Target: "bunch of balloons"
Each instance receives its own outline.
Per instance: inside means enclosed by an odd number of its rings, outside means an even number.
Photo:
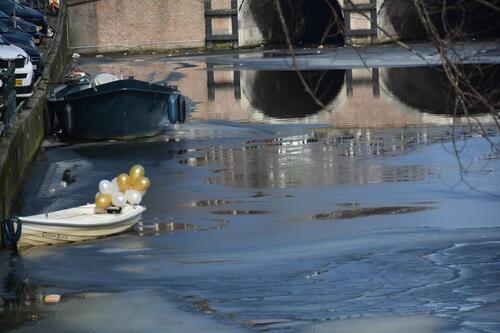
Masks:
[[[111,206],[122,207],[128,203],[134,205],[140,204],[144,195],[151,185],[149,178],[145,177],[145,168],[141,165],[133,165],[128,174],[123,173],[114,178],[111,182],[107,180],[101,180],[99,184],[99,191],[96,195],[95,200],[96,207],[102,208],[106,209]]]

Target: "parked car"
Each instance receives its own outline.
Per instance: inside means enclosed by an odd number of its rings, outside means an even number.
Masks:
[[[16,2],[24,6],[27,6],[39,11],[43,13],[44,8],[45,10],[47,0],[16,0]]]
[[[0,0],[0,10],[1,10],[11,17],[14,16],[14,10],[15,12],[15,16],[23,19],[36,25],[38,30],[45,34],[47,33],[48,24],[47,19],[43,14],[36,10],[30,7],[24,6],[15,2],[14,0]]]
[[[22,98],[31,97],[34,91],[34,70],[28,54],[22,49],[10,43],[2,37],[0,37],[0,69],[7,69],[9,62],[14,62],[15,66],[15,88],[17,97]],[[0,79],[0,88],[3,84]]]
[[[21,48],[29,55],[34,68],[36,77],[40,76],[43,71],[44,66],[42,57],[41,56],[37,49],[33,39],[30,35],[24,32],[18,30],[10,26],[0,22],[0,36],[1,36],[10,43],[15,45]]]
[[[19,17],[16,17],[15,23],[16,28],[33,36],[36,45],[40,45],[42,41],[43,37],[41,33],[37,29],[36,25],[30,22],[24,20]],[[0,10],[0,22],[1,22],[7,25],[14,26],[13,22],[13,18],[8,15]]]

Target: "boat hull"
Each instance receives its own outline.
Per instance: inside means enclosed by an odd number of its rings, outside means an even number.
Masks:
[[[77,138],[86,139],[126,139],[138,137],[153,136],[163,131],[167,123],[169,96],[178,93],[171,88],[131,79],[112,82],[69,94],[60,99],[49,99],[49,107],[55,110],[56,116],[64,134]]]
[[[21,236],[18,242],[18,248],[23,249],[34,246],[59,244],[91,240],[121,233],[131,228],[141,220],[142,212],[146,209],[141,206],[132,208],[137,211],[128,212],[124,217],[117,214],[93,214],[98,219],[104,220],[102,222],[96,221],[95,223],[78,225],[74,220],[67,223],[61,222],[50,218],[51,212],[45,222],[39,215],[31,217],[23,217],[19,219],[22,221],[22,231]],[[95,207],[93,204],[76,208],[84,209],[89,208],[89,213],[85,214],[85,218],[92,219],[92,212]],[[109,219],[105,220],[106,216],[102,215],[111,215]],[[59,220],[64,221],[63,217]]]

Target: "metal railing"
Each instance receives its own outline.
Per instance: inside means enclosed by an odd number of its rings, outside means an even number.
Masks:
[[[2,81],[2,89],[0,111],[1,112],[0,119],[0,136],[8,136],[15,120],[17,111],[16,110],[15,71],[15,67],[14,62],[9,62],[8,68],[1,71],[0,74],[0,78]]]

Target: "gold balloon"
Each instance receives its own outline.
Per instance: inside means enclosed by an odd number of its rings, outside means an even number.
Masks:
[[[148,177],[140,177],[134,181],[132,185],[132,189],[136,190],[140,192],[146,191],[150,188],[151,184],[151,183]]]
[[[137,165],[132,166],[129,172],[130,182],[132,184],[137,180],[145,175],[145,170],[143,166],[139,164]]]
[[[129,173],[127,174],[131,177],[137,178],[138,177],[144,177],[144,175],[145,171],[143,166],[139,164],[137,164],[132,167],[131,166]]]
[[[117,176],[117,183],[119,188],[121,192],[125,192],[126,190],[130,189],[131,184],[129,175],[123,173]]]
[[[112,201],[111,199],[111,195],[107,194],[99,194],[96,198],[95,202],[96,206],[96,207],[105,209],[109,207],[110,206]]]

